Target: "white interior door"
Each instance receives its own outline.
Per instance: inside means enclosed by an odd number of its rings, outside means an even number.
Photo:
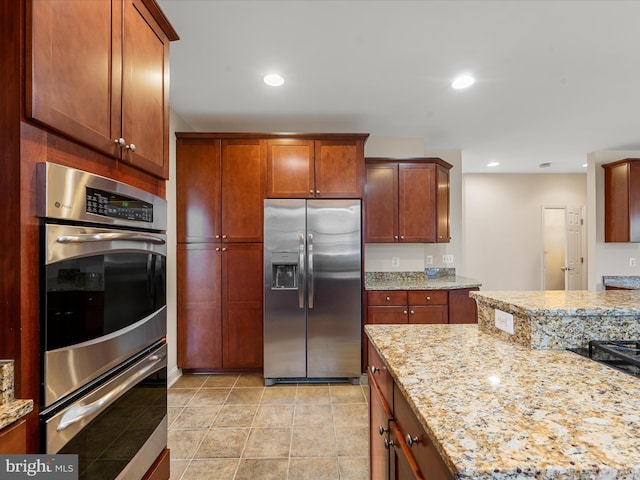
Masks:
[[[584,284],[583,280],[584,276],[582,247],[583,207],[555,206],[544,206],[543,211],[543,290],[582,290]]]

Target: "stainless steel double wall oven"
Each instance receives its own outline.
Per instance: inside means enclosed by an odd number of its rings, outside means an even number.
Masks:
[[[38,215],[42,218],[41,309],[42,404],[40,413],[43,452],[79,454],[80,478],[101,479],[137,479],[142,477],[167,444],[166,280],[166,201],[140,189],[100,176],[50,163],[40,163],[38,167]]]

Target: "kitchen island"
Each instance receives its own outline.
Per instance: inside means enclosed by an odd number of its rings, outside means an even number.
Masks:
[[[640,382],[634,377],[565,350],[533,349],[484,332],[476,325],[366,325],[371,353],[379,355],[395,386],[393,404],[400,400],[407,403],[427,437],[420,445],[428,443],[446,467],[451,478],[487,479],[492,478],[585,479],[601,478],[640,479]],[[372,423],[372,455],[378,427]]]
[[[604,291],[496,291],[470,292],[470,296],[475,299],[478,305],[478,323],[482,331],[494,334],[507,341],[514,342],[533,349],[549,349],[586,348],[590,340],[635,340],[640,338],[640,291],[627,290]]]

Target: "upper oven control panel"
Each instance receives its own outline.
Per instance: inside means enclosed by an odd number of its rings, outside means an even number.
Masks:
[[[167,201],[162,198],[127,184],[87,172],[47,162],[37,164],[37,213],[39,217],[63,220],[74,222],[85,222],[99,224],[125,226],[130,228],[162,231],[167,229]]]
[[[97,215],[113,218],[116,218],[153,223],[153,204],[134,198],[90,187],[86,187],[86,212]]]

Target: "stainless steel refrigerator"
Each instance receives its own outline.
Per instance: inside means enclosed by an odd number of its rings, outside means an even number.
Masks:
[[[266,199],[264,206],[264,374],[266,385],[289,381],[348,379],[354,383],[359,381],[361,366],[361,200]]]

